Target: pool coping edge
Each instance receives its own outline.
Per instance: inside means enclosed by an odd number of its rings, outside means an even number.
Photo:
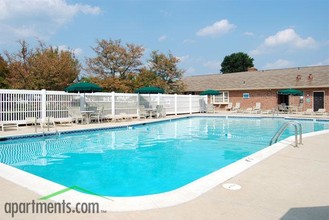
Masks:
[[[231,178],[237,175],[279,151],[289,146],[292,147],[292,143],[294,140],[294,136],[291,136],[273,145],[267,147],[255,153],[241,159],[227,166],[205,176],[173,191],[152,195],[129,197],[107,197],[108,199],[91,195],[89,195],[72,190],[52,198],[51,200],[57,202],[68,201],[74,204],[84,202],[98,202],[101,210],[113,211],[133,211],[167,207],[181,204],[196,198],[201,195]],[[0,176],[16,184],[26,188],[42,196],[50,194],[63,189],[67,187],[15,168],[5,164],[0,163]],[[303,137],[310,137],[329,133],[329,129],[305,134],[303,134]]]

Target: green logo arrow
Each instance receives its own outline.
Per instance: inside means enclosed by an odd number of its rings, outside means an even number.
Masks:
[[[75,190],[86,193],[93,195],[109,200],[112,200],[108,198],[98,194],[85,189],[78,186],[71,186],[73,187],[69,187],[64,189],[39,198],[39,200],[47,200],[51,198],[64,193],[71,190]]]

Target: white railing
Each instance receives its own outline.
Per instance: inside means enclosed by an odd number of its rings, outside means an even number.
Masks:
[[[25,118],[30,117],[35,117],[44,120],[50,116],[56,118],[68,118],[68,113],[67,108],[73,106],[80,106],[81,110],[91,107],[104,107],[104,114],[108,114],[117,115],[121,113],[133,114],[138,115],[138,106],[141,105],[154,108],[158,105],[163,105],[166,110],[166,114],[170,115],[185,114],[192,114],[200,111],[200,103],[206,101],[206,96],[192,95],[162,94],[141,94],[119,93],[88,93],[84,94],[80,93],[68,93],[61,91],[31,90],[10,90],[0,89],[0,121],[10,121],[25,124]]]

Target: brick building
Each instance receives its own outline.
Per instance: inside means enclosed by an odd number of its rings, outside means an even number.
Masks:
[[[213,104],[219,106],[223,109],[230,101],[233,105],[238,101],[243,109],[255,106],[256,102],[261,102],[261,109],[272,109],[277,107],[281,103],[285,103],[288,105],[300,106],[303,111],[311,107],[315,112],[320,108],[324,108],[329,112],[329,65],[325,66],[304,67],[258,71],[257,69],[253,68],[246,72],[233,73],[227,74],[217,74],[193,76],[187,77],[183,79],[186,86],[186,94],[198,94],[203,91],[209,89],[218,90],[224,93],[218,96],[214,96],[212,100]],[[297,89],[303,91],[303,96],[279,95],[277,91],[290,88]]]

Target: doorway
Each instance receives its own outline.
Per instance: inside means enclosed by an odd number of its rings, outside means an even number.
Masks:
[[[284,104],[289,105],[289,95],[280,95],[279,93],[278,98],[278,104],[286,103]]]
[[[324,108],[324,92],[313,92],[313,111],[318,111],[318,109]]]

